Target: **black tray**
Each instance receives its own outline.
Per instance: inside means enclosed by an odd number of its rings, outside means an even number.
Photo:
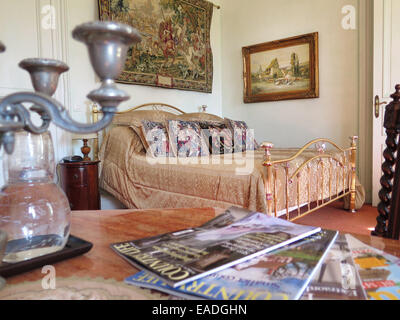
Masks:
[[[0,266],[0,276],[4,277],[8,277],[12,276],[32,270],[40,267],[71,258],[76,256],[81,255],[87,252],[92,248],[93,244],[77,237],[70,235],[66,245],[63,250],[52,253],[28,260],[15,263],[2,263]]]

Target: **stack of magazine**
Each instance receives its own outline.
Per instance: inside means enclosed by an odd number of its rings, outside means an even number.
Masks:
[[[316,227],[299,225],[282,219],[269,217],[263,213],[253,212],[232,206],[222,214],[199,227],[186,229],[151,237],[112,244],[111,248],[118,254],[136,267],[141,270],[125,279],[126,283],[167,293],[172,296],[185,299],[238,300],[280,300],[353,299],[366,299],[371,297],[364,288],[365,279],[360,276],[361,265],[366,266],[364,260],[358,264],[354,256],[361,249],[353,250],[349,244],[361,246],[355,239],[342,235],[338,235],[338,231],[326,230]],[[391,259],[389,263],[396,264],[396,260]]]
[[[361,280],[369,300],[400,300],[400,258],[389,254],[373,247],[367,245],[348,234],[346,236],[356,268]]]

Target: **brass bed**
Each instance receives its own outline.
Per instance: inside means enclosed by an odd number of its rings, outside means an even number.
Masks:
[[[152,110],[156,113],[185,117],[187,121],[191,116],[202,117],[201,113],[186,113],[176,107],[161,103],[150,103],[135,107],[117,114],[111,126],[99,134],[98,139],[94,144],[94,155],[101,160],[100,175],[100,187],[120,201],[128,208],[171,207],[225,207],[236,205],[293,221],[339,199],[346,197],[350,211],[355,212],[357,188],[356,181],[356,144],[358,137],[351,137],[350,147],[343,148],[328,139],[316,139],[299,148],[274,148],[272,143],[262,142],[258,150],[233,156],[234,164],[226,164],[232,155],[213,155],[199,162],[174,160],[176,162],[160,164],[151,162],[145,152],[137,150],[138,138],[130,123],[139,110]],[[247,169],[239,174],[235,157],[241,160],[241,166]],[[99,113],[98,108],[93,108],[93,120],[97,122]],[[202,112],[205,118],[224,119]]]

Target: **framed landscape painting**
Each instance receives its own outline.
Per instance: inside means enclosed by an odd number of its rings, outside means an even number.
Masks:
[[[197,91],[211,93],[213,77],[213,60],[210,42],[210,30],[213,11],[213,6],[210,2],[203,0],[99,0],[99,18],[103,21],[114,21],[124,23],[134,27],[141,33],[142,41],[129,48],[125,67],[117,82]]]
[[[318,51],[318,32],[275,41],[244,47],[242,48],[244,73],[244,102],[247,103],[267,101],[274,101],[292,99],[296,99],[315,98],[319,97]]]

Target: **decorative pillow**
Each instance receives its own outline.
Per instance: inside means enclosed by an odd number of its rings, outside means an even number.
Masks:
[[[209,151],[200,127],[198,123],[194,122],[187,121],[173,120],[168,120],[168,132],[171,150],[174,156],[181,157],[188,157],[207,156],[209,155]]]
[[[145,120],[142,120],[142,126],[143,136],[146,141],[147,147],[146,149],[153,157],[168,156],[170,155],[169,142],[167,131],[164,123]]]
[[[136,132],[136,131],[131,128],[132,127],[119,127],[121,130],[122,128],[124,129],[123,133],[126,130],[129,130],[130,134],[129,137],[131,137],[132,141],[131,146],[132,150],[136,153],[144,153],[146,149],[140,137]]]
[[[254,131],[249,129],[245,121],[238,121],[225,118],[231,130],[233,138],[234,150],[233,152],[242,152],[248,150],[255,150],[259,147],[254,137]]]
[[[233,140],[231,131],[225,123],[208,121],[201,121],[203,122],[198,122],[201,129],[208,145],[209,146],[209,150],[211,154],[224,154],[233,152]]]
[[[116,125],[136,126],[140,127],[142,125],[141,121],[146,120],[156,122],[163,122],[169,120],[176,119],[177,115],[172,113],[160,110],[135,110],[135,111],[123,113],[116,114],[113,119],[112,123]]]
[[[173,117],[174,120],[191,121],[218,121],[222,122],[225,120],[224,119],[216,115],[211,114],[203,112],[196,112],[192,113],[187,113],[179,115],[174,118]],[[168,119],[168,120],[172,120],[173,119]]]
[[[141,124],[141,126],[135,126],[131,125],[133,126],[129,126],[136,134],[139,138],[141,142],[142,143],[145,150],[148,150],[149,146],[149,145],[145,137],[145,135],[144,131]],[[117,126],[120,127],[125,127],[123,126]]]
[[[148,150],[149,146],[144,135],[142,127],[142,121],[146,120],[147,121],[163,123],[167,120],[175,119],[176,115],[172,113],[160,110],[136,110],[136,111],[117,114],[114,117],[112,123],[113,125],[122,126],[128,126],[135,131],[140,138],[146,150]]]

